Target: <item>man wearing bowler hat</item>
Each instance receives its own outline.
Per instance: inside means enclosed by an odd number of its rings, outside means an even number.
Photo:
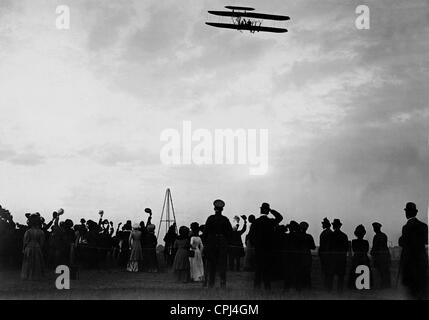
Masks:
[[[407,222],[402,229],[402,234],[399,240],[399,244],[402,248],[401,256],[402,282],[407,289],[411,298],[416,299],[427,299],[427,277],[428,259],[426,246],[428,243],[428,225],[418,220],[416,217],[418,211],[415,203],[409,201],[404,209],[407,220]]]
[[[228,218],[221,214],[226,203],[222,200],[218,199],[213,202],[215,214],[209,216],[205,224],[204,236],[207,240],[207,245],[204,252],[208,262],[208,285],[210,288],[214,287],[216,274],[217,271],[220,276],[220,284],[221,288],[226,288],[227,253],[228,245],[232,232],[232,227]]]
[[[270,273],[273,261],[274,254],[273,250],[275,246],[274,241],[275,228],[283,219],[282,215],[278,212],[270,208],[269,203],[262,203],[260,210],[261,216],[255,220],[251,227],[250,233],[251,235],[251,241],[255,248],[255,268],[256,266],[254,281],[254,288],[260,288],[261,284],[263,280],[265,289],[271,289],[270,277]],[[269,212],[274,215],[274,219],[268,217]]]
[[[333,282],[335,275],[338,276],[337,289],[338,292],[342,292],[344,284],[344,279],[346,270],[347,258],[347,253],[349,250],[349,241],[347,235],[340,230],[342,225],[341,221],[338,219],[334,219],[332,224],[333,230],[330,241],[330,254],[332,258],[332,268],[333,269],[329,270],[328,290],[332,289]]]
[[[390,266],[391,260],[389,249],[387,244],[388,240],[387,235],[381,231],[382,225],[377,222],[372,223],[373,229],[375,233],[373,240],[372,248],[370,253],[372,257],[374,266],[377,271],[380,278],[380,287],[384,289],[385,288],[390,288],[391,284]]]

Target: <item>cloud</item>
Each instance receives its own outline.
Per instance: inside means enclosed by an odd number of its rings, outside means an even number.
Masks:
[[[122,38],[122,32],[128,28],[132,23],[136,16],[136,12],[132,2],[128,1],[117,1],[113,2],[105,1],[86,1],[82,3],[81,14],[85,21],[90,27],[87,40],[89,50],[97,53],[98,54],[105,54],[110,50],[115,47]]]
[[[143,148],[135,148],[131,149],[124,146],[111,144],[109,145],[87,147],[80,151],[80,155],[87,157],[94,160],[103,165],[112,166],[124,164],[131,165],[149,166],[155,164],[159,164],[159,154],[152,154]]]
[[[35,166],[41,164],[45,161],[45,157],[41,155],[36,152],[32,151],[32,148],[28,148],[28,150],[16,151],[12,146],[6,145],[0,145],[0,161],[6,162],[12,164],[23,166]]]

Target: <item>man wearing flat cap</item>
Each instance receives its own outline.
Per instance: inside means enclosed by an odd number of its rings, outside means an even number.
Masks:
[[[377,222],[372,223],[373,229],[375,233],[373,240],[372,248],[370,252],[373,260],[373,264],[379,276],[380,280],[380,287],[383,289],[390,288],[391,284],[390,268],[391,260],[390,253],[387,245],[388,241],[387,235],[381,231],[382,225]]]
[[[269,203],[262,203],[260,210],[261,216],[254,221],[249,232],[251,241],[255,248],[255,265],[254,288],[260,288],[262,281],[266,290],[271,288],[271,282],[270,280],[274,255],[275,241],[274,234],[275,236],[275,229],[282,220],[283,218],[280,213],[270,208]],[[269,212],[273,215],[274,219],[268,217]]]
[[[402,234],[399,240],[399,244],[402,248],[401,257],[402,281],[403,285],[406,287],[411,298],[416,299],[427,299],[427,278],[428,258],[426,245],[428,245],[428,225],[418,220],[416,217],[418,211],[415,203],[411,202],[408,202],[404,209],[407,220],[407,222],[402,229]]]
[[[232,232],[232,227],[228,218],[221,214],[226,203],[222,200],[218,199],[213,202],[215,214],[209,216],[205,224],[204,234],[203,237],[207,240],[207,245],[205,248],[205,255],[207,259],[208,269],[208,285],[210,288],[214,287],[216,274],[217,271],[220,276],[220,284],[222,288],[226,288],[226,277],[228,244],[230,240]]]

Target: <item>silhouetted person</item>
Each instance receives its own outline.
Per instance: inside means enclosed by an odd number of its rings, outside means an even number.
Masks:
[[[120,250],[119,253],[118,261],[118,265],[123,268],[126,268],[128,260],[129,260],[130,250],[129,239],[131,232],[132,228],[131,221],[127,219],[127,222],[122,226],[122,230],[118,233],[119,245]]]
[[[331,243],[332,230],[330,229],[331,225],[330,221],[325,217],[322,222],[322,226],[323,230],[320,235],[319,240],[319,247],[318,252],[320,260],[321,269],[323,284],[325,289],[330,289],[330,276],[332,273],[332,256],[330,252]]]
[[[292,220],[287,227],[289,231],[285,238],[285,245],[286,259],[285,272],[284,290],[288,290],[293,287],[298,291],[302,290],[303,284],[303,268],[304,246],[304,234],[301,232],[299,224],[296,221]]]
[[[302,234],[303,239],[302,248],[302,260],[301,258],[302,265],[302,276],[301,283],[303,288],[307,289],[311,289],[311,279],[312,259],[312,255],[311,250],[314,250],[316,248],[313,237],[309,234],[305,232],[308,230],[309,224],[306,222],[301,222],[299,226],[300,226],[300,231]]]
[[[202,254],[203,265],[204,269],[203,286],[203,287],[207,287],[208,285],[208,281],[209,275],[208,277],[209,272],[208,263],[206,252],[206,249],[203,249]],[[205,232],[205,225],[200,225],[200,237],[204,248],[208,247],[207,246],[207,235]]]
[[[285,226],[280,226],[284,231],[282,238],[282,251],[281,249],[282,262],[284,286],[283,289],[286,291],[290,290],[290,289],[294,283],[294,279],[296,278],[295,273],[295,263],[293,260],[294,251],[293,253],[293,239],[294,235],[292,234],[294,227],[289,224]]]
[[[332,257],[332,270],[330,270],[328,284],[328,289],[331,290],[332,288],[334,277],[338,276],[337,291],[342,292],[344,284],[344,280],[346,269],[347,257],[347,253],[349,248],[349,244],[347,235],[340,230],[342,225],[339,219],[334,219],[332,225],[334,229],[331,236],[330,244],[330,248],[329,252]]]
[[[240,272],[240,261],[243,256],[244,258],[244,248],[242,240],[242,235],[246,232],[247,228],[247,217],[242,214],[242,218],[244,222],[243,226],[240,231],[238,222],[233,228],[231,236],[229,248],[228,253],[229,267],[231,271],[235,270]]]
[[[208,283],[209,287],[214,287],[216,274],[218,272],[220,276],[220,284],[222,288],[226,287],[227,252],[228,244],[232,231],[232,227],[229,219],[222,215],[222,212],[225,205],[225,202],[221,200],[215,200],[213,204],[215,213],[214,215],[209,216],[205,224],[205,236],[207,243],[205,254],[207,259],[209,272],[208,273],[209,279]]]
[[[250,239],[251,234],[249,230],[249,232],[245,238],[246,249],[245,252],[245,260],[244,264],[245,264],[244,270],[247,271],[254,271],[255,265],[255,250],[253,245]],[[256,219],[254,215],[252,214],[253,215],[249,215],[248,220],[250,224],[254,224],[253,223]]]
[[[44,262],[43,257],[42,250],[45,240],[45,236],[41,228],[41,221],[40,216],[36,214],[32,214],[29,218],[29,223],[28,224],[30,228],[26,231],[24,235],[23,246],[23,253],[24,257],[21,272],[21,279],[26,280],[39,280],[43,277],[44,273]]]
[[[367,240],[363,239],[366,233],[366,231],[363,225],[358,225],[355,230],[354,233],[357,239],[353,239],[351,243],[352,253],[353,251],[352,264],[349,276],[349,288],[356,289],[356,285],[355,284],[358,274],[356,274],[356,268],[360,265],[365,265],[370,269],[370,263],[368,255],[369,249],[369,243]]]
[[[177,278],[177,281],[180,282],[187,283],[190,279],[190,266],[189,255],[190,245],[189,232],[190,232],[189,228],[185,226],[181,226],[179,229],[179,235],[176,240],[174,245],[176,254],[175,253],[175,258],[173,264],[173,268]]]
[[[428,243],[428,226],[424,223],[418,220],[416,217],[418,211],[415,203],[407,202],[405,209],[405,215],[408,220],[402,229],[402,234],[399,240],[399,244],[402,248],[401,258],[402,278],[403,285],[407,288],[411,297],[415,299],[427,299],[427,277],[428,259],[426,246]]]
[[[173,263],[175,254],[173,246],[176,239],[177,239],[178,235],[176,231],[176,225],[175,223],[169,227],[168,231],[163,239],[165,243],[164,250],[164,257],[167,267],[171,267]]]
[[[146,232],[141,240],[143,253],[143,270],[150,272],[158,272],[159,269],[158,264],[156,248],[157,246],[157,239],[155,235],[155,228],[156,228],[154,224],[150,223],[146,225]]]
[[[390,252],[387,244],[388,240],[387,235],[381,231],[382,224],[375,222],[372,225],[375,233],[372,246],[370,253],[372,257],[373,261],[373,266],[377,271],[380,278],[380,288],[391,288],[391,278],[390,269],[391,261]]]
[[[253,230],[252,235],[253,239],[252,242],[255,247],[255,258],[256,268],[254,282],[255,288],[260,288],[261,282],[263,280],[265,289],[271,289],[270,278],[270,274],[274,252],[273,247],[274,249],[273,237],[275,228],[283,219],[282,215],[276,211],[271,209],[268,203],[263,203],[260,208],[261,216],[255,220],[251,227]],[[268,217],[269,213],[273,213],[274,219]]]

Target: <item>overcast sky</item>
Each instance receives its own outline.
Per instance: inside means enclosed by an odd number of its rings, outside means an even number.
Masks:
[[[406,201],[415,201],[420,209],[420,218],[427,222],[429,179],[428,129],[429,125],[429,1],[365,1],[370,9],[370,30],[357,30],[355,25],[357,1],[252,1],[150,0],[138,1],[30,0],[24,1],[0,0],[0,204],[9,209],[19,222],[24,222],[23,213],[40,211],[44,216],[61,207],[75,222],[81,217],[96,219],[99,208],[115,222],[145,218],[144,207],[152,207],[157,228],[165,189],[170,186],[179,225],[194,221],[204,222],[212,210],[212,201],[219,197],[226,201],[225,213],[229,218],[236,214],[258,214],[261,202],[267,201],[288,220],[309,221],[311,233],[318,236],[322,217],[341,218],[350,237],[356,225],[362,223],[372,238],[371,222],[379,221],[395,243],[405,220],[403,210]],[[269,129],[269,170],[264,176],[251,176],[247,166],[165,166],[160,161],[160,132],[168,127],[181,130],[182,120],[190,120],[195,128]],[[260,12],[291,15],[291,21],[284,23],[290,31],[284,34],[249,33],[213,28],[203,24],[209,17],[206,10],[217,10],[228,4],[251,5]],[[67,4],[71,11],[71,30],[57,30],[55,9],[58,4]]]

